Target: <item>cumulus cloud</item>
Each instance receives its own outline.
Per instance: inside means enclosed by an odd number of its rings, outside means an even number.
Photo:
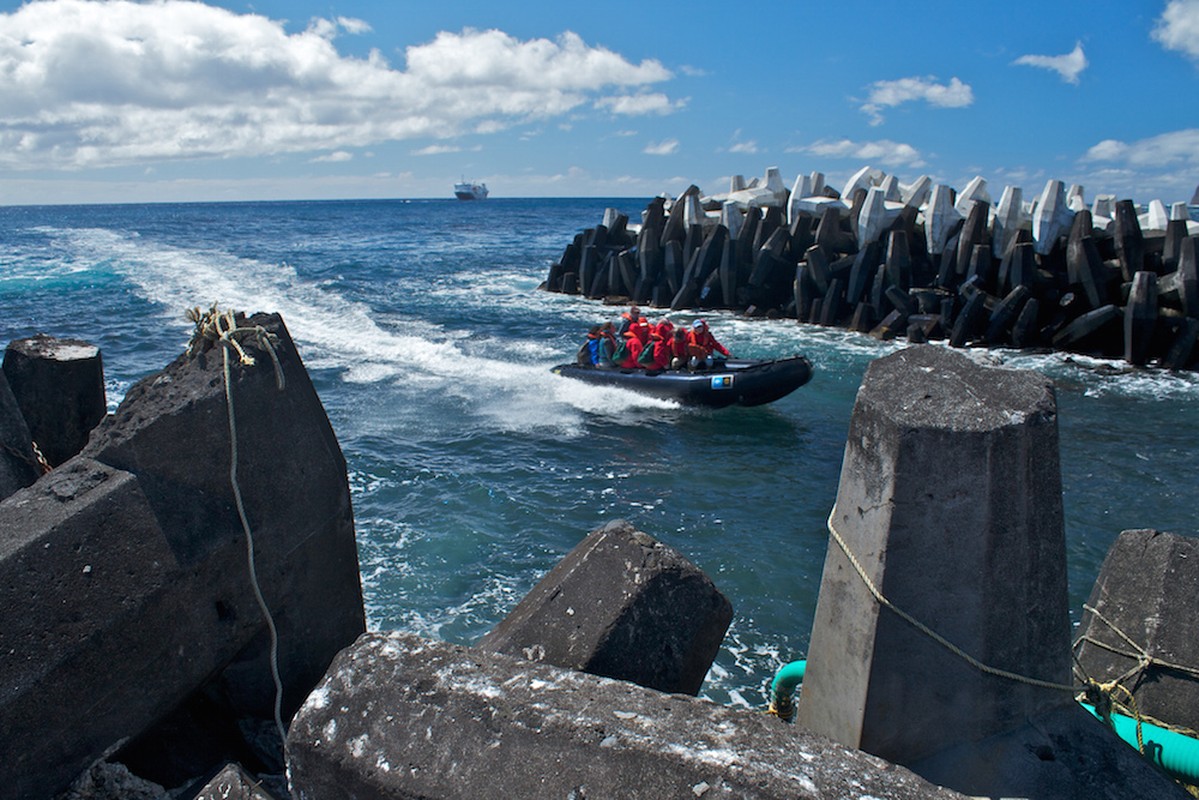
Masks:
[[[288,33],[281,21],[184,0],[143,3],[126,0],[36,0],[0,16],[0,166],[19,169],[104,167],[162,160],[348,150],[380,142],[424,137],[444,139],[465,133],[491,133],[522,122],[557,117],[592,102],[622,113],[664,113],[671,103],[664,95],[640,94],[643,88],[673,77],[657,60],[633,63],[604,47],[590,46],[570,31],[554,39],[519,40],[499,30],[440,32],[432,41],[406,48],[404,67],[394,67],[376,50],[363,59],[342,56],[333,44],[338,33],[363,33],[368,23],[349,18],[312,21],[303,32]]]
[[[601,98],[594,103],[597,108],[609,110],[612,114],[625,115],[669,114],[685,105],[686,100],[673,101],[663,93],[639,93],[641,94],[614,96]]]
[[[1015,65],[1027,65],[1051,70],[1057,72],[1064,81],[1071,84],[1078,84],[1080,74],[1089,65],[1080,42],[1077,42],[1074,50],[1067,54],[1058,56],[1038,55],[1024,55],[1011,62]]]
[[[1180,51],[1193,58],[1199,59],[1199,0],[1170,0],[1158,21],[1152,35],[1154,39],[1167,49]]]
[[[665,156],[674,154],[678,149],[680,144],[678,139],[670,138],[659,142],[652,142],[646,145],[643,151],[645,154]]]
[[[309,160],[313,163],[334,163],[347,162],[353,159],[353,155],[346,151],[336,151],[328,154],[315,157]]]
[[[948,84],[937,83],[936,77],[910,77],[888,81],[878,81],[871,84],[867,102],[861,106],[861,110],[871,116],[870,125],[880,125],[884,120],[881,112],[884,108],[898,106],[904,103],[923,100],[933,107],[954,108],[970,106],[974,100],[972,87],[953,76]]]
[[[728,148],[729,153],[748,154],[757,154],[759,150],[757,142],[752,140],[735,143]]]
[[[1104,140],[1091,147],[1081,159],[1085,162],[1117,162],[1134,168],[1151,169],[1170,167],[1192,169],[1199,168],[1199,127],[1166,133],[1129,143],[1111,139]]]
[[[838,140],[820,140],[808,145],[788,148],[788,153],[799,153],[830,158],[850,158],[863,161],[876,162],[889,166],[907,166],[917,168],[927,165],[918,150],[910,145],[885,139],[872,141],[857,142],[847,139]]]

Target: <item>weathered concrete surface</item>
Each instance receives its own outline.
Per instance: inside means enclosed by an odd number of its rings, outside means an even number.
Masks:
[[[33,483],[40,473],[32,448],[29,430],[9,386],[4,373],[0,370],[0,500]]]
[[[1195,634],[1196,620],[1199,616],[1199,539],[1153,530],[1123,531],[1108,551],[1087,604],[1152,657],[1199,670],[1199,638]],[[1170,724],[1199,730],[1199,677],[1162,666],[1152,666],[1145,670],[1133,673],[1121,684],[1134,693],[1138,711]],[[1125,675],[1139,665],[1134,650],[1114,629],[1091,613],[1084,613],[1079,631],[1084,638],[1076,650],[1080,666],[1092,678],[1103,683]]]
[[[1192,796],[1149,762],[1076,703],[1037,714],[1016,729],[976,743],[963,744],[909,767],[930,781],[951,785],[968,796],[995,798],[1041,798],[1045,800],[1186,800]]]
[[[230,659],[240,646],[225,636],[232,623],[223,620],[211,600],[201,606],[183,601],[206,576],[183,575],[134,476],[79,457],[0,504],[0,731],[0,797],[13,799],[53,795],[114,744],[167,711],[183,696],[177,683],[203,681],[222,657]],[[250,607],[232,608],[250,614]]]
[[[289,737],[289,777],[295,800],[394,800],[398,798],[654,798],[874,798],[888,800],[960,797],[919,779],[906,770],[755,713],[727,708],[683,695],[666,695],[631,684],[398,633],[365,635],[337,657],[324,681],[310,696],[293,721]]]
[[[3,369],[32,436],[49,464],[56,467],[81,451],[88,441],[89,432],[104,418],[106,407],[102,360],[99,348],[85,341],[59,338],[39,334],[35,337],[11,341],[5,349]]]
[[[274,800],[274,795],[266,791],[256,779],[237,764],[229,764],[201,789],[194,800]]]
[[[677,551],[622,520],[616,520],[593,531],[539,582],[505,619],[477,643],[479,648],[632,682],[662,691],[697,694],[734,614],[731,605],[706,575]]]
[[[271,716],[275,690],[265,652],[265,622],[254,598],[247,568],[245,538],[235,512],[229,482],[229,439],[219,354],[212,352],[191,361],[184,357],[132,388],[117,413],[96,430],[87,451],[0,504],[0,799],[54,794],[118,743],[145,731],[204,684],[230,715]],[[240,450],[239,479],[254,533],[258,577],[279,629],[285,715],[298,706],[338,651],[365,629],[344,460],[299,358],[278,316],[258,319],[279,336],[278,354],[287,378],[287,391],[277,391],[270,358],[233,370]]]
[[[980,367],[965,357],[939,347],[918,345],[871,363],[860,388],[850,426],[837,500],[831,520],[877,586],[897,605],[985,664],[1046,681],[1070,683],[1069,630],[1055,398],[1049,381],[1036,373]],[[977,741],[1022,725],[1027,717],[1071,702],[1069,694],[986,675],[877,604],[837,543],[829,542],[799,709],[800,722],[814,730],[893,761],[911,764],[960,743]]]
[[[270,358],[260,351],[255,366],[232,368],[239,452],[238,479],[254,536],[259,580],[268,606],[276,611],[282,671],[293,678],[284,699],[285,712],[293,711],[324,672],[333,654],[351,642],[365,627],[345,459],[288,332],[277,314],[250,317],[246,325],[261,325],[280,338],[276,349],[287,387],[280,392]],[[135,474],[183,570],[215,556],[240,550],[243,565],[245,543],[229,483],[230,444],[220,351],[211,350],[191,360],[182,355],[160,373],[133,385],[118,410],[95,431],[84,453],[96,460]],[[267,666],[265,626],[259,624],[253,648],[225,673],[223,691],[233,708],[269,718],[275,693]],[[237,579],[248,587],[244,566],[238,568]]]

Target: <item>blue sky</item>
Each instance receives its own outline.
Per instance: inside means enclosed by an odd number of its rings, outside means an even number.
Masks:
[[[648,196],[697,184],[708,194],[726,191],[731,174],[755,176],[776,165],[789,185],[797,174],[821,171],[835,187],[864,165],[875,166],[908,182],[923,174],[960,189],[976,174],[986,179],[994,198],[1010,183],[1034,197],[1049,179],[1082,184],[1088,201],[1097,193],[1170,202],[1189,199],[1199,181],[1199,0],[1100,0],[1096,2],[928,2],[632,3],[357,1],[106,2],[59,0],[0,2],[0,204],[447,196],[460,176],[486,181],[494,196]]]

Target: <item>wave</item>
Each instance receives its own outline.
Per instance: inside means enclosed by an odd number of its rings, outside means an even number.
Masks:
[[[158,325],[177,332],[182,344],[191,333],[183,314],[184,309],[218,302],[223,308],[280,312],[309,369],[336,371],[347,384],[393,384],[405,390],[444,391],[473,402],[478,417],[504,430],[550,429],[568,435],[578,430],[580,414],[616,417],[633,408],[673,408],[671,403],[646,398],[619,389],[599,390],[550,374],[549,367],[562,359],[541,341],[507,337],[488,342],[485,347],[471,346],[473,331],[449,327],[410,315],[384,314],[339,293],[330,284],[307,281],[290,264],[272,264],[214,249],[188,249],[152,242],[143,237],[100,228],[49,230],[58,245],[76,254],[76,263],[102,264],[123,276],[136,292],[162,309]],[[473,281],[437,289],[440,301],[462,306],[528,302],[522,289],[494,289],[514,286],[513,275],[485,275],[489,292]]]

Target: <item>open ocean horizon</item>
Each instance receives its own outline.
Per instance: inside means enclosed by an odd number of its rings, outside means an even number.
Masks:
[[[207,306],[281,313],[305,363],[347,460],[369,628],[404,630],[468,645],[484,634],[591,529],[620,517],[680,551],[706,572],[733,604],[735,618],[701,694],[717,702],[758,708],[765,706],[765,686],[779,666],[806,654],[850,414],[861,377],[870,361],[905,345],[787,320],[747,319],[728,312],[704,313],[716,335],[738,357],[762,358],[804,353],[815,365],[811,383],[770,406],[705,412],[551,375],[550,366],[571,360],[588,327],[625,310],[582,298],[536,290],[576,231],[599,223],[607,206],[637,218],[648,198],[494,199],[472,203],[449,200],[368,200],[0,207],[0,343],[42,333],[90,341],[102,349],[110,410],[134,382],[163,368],[182,351],[192,330],[184,309]],[[1146,527],[1199,536],[1199,375],[1146,369],[1076,355],[966,349],[971,358],[1045,374],[1056,382],[1071,609],[1076,622],[1105,553],[1121,530]]]

